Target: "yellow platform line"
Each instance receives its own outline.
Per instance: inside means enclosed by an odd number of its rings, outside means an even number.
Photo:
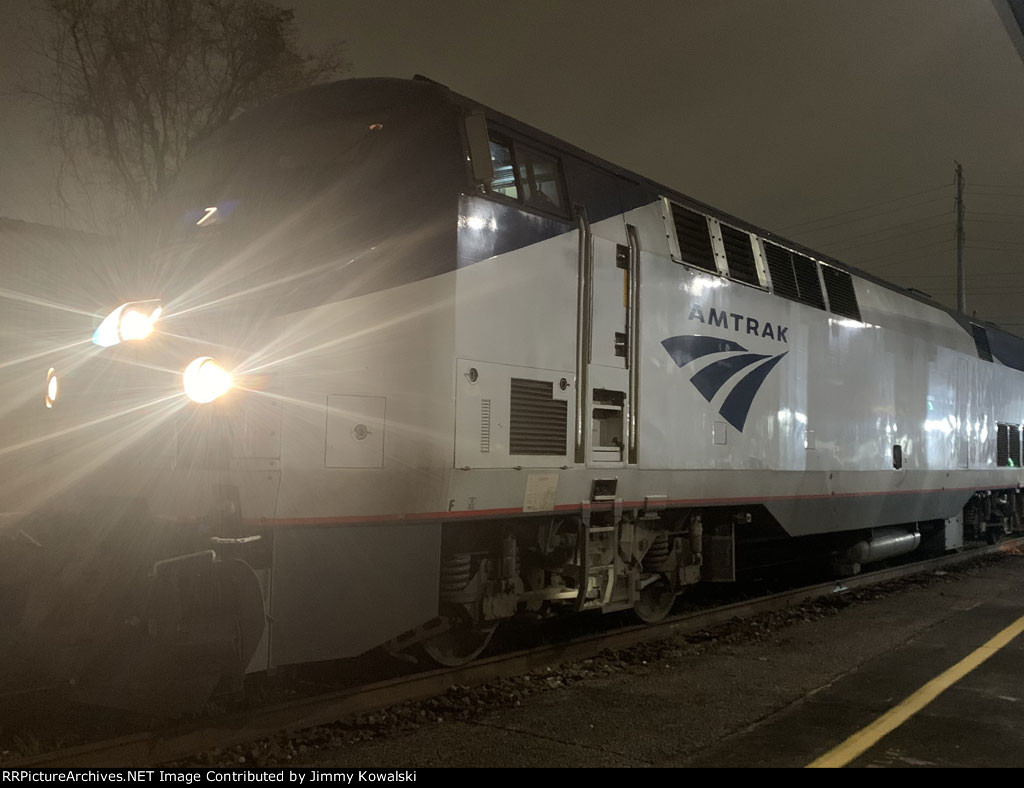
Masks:
[[[876,744],[883,737],[897,728],[930,703],[944,691],[983,663],[1024,631],[1024,615],[963,659],[927,683],[896,706],[825,754],[808,764],[806,768],[836,768],[845,766]]]

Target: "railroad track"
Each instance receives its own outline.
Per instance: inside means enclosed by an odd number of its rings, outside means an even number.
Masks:
[[[696,632],[723,623],[786,608],[817,598],[925,572],[1006,550],[1024,548],[1024,538],[1014,538],[997,545],[882,570],[667,618],[658,624],[630,626],[603,633],[583,636],[563,643],[541,646],[486,658],[460,668],[435,670],[287,702],[260,709],[181,727],[130,735],[49,752],[0,764],[5,769],[71,767],[145,767],[185,759],[196,753],[242,744],[284,732],[296,732],[399,704],[431,698],[454,686],[477,686],[502,678],[592,657],[604,650],[618,650],[680,634]]]

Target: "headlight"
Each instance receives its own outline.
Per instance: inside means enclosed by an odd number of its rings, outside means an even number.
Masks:
[[[47,373],[45,391],[45,404],[47,408],[52,408],[57,399],[59,392],[59,387],[58,378],[54,368],[50,368]]]
[[[186,395],[196,403],[209,403],[226,393],[233,385],[232,376],[210,357],[206,356],[194,359],[186,368],[183,374],[183,384]]]
[[[152,333],[155,323],[162,313],[162,308],[157,301],[145,301],[143,302],[130,302],[122,305],[109,314],[102,322],[93,335],[92,342],[101,347],[110,347],[124,341],[136,341],[145,339]]]

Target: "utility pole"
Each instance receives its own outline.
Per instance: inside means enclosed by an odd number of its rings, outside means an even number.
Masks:
[[[957,265],[957,311],[962,314],[966,312],[963,259],[964,235],[963,174],[961,164],[955,161],[956,167],[955,173],[956,195],[956,243]]]

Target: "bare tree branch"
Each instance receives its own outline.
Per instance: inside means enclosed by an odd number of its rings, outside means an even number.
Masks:
[[[47,90],[24,91],[45,98],[52,112],[56,143],[64,156],[60,172],[80,173],[78,159],[91,155],[105,162],[108,181],[124,196],[127,218],[139,214],[160,191],[171,183],[191,144],[241,113],[277,95],[340,76],[348,67],[340,42],[316,54],[299,51],[293,12],[265,0],[45,0],[51,23],[42,53],[51,69]]]

